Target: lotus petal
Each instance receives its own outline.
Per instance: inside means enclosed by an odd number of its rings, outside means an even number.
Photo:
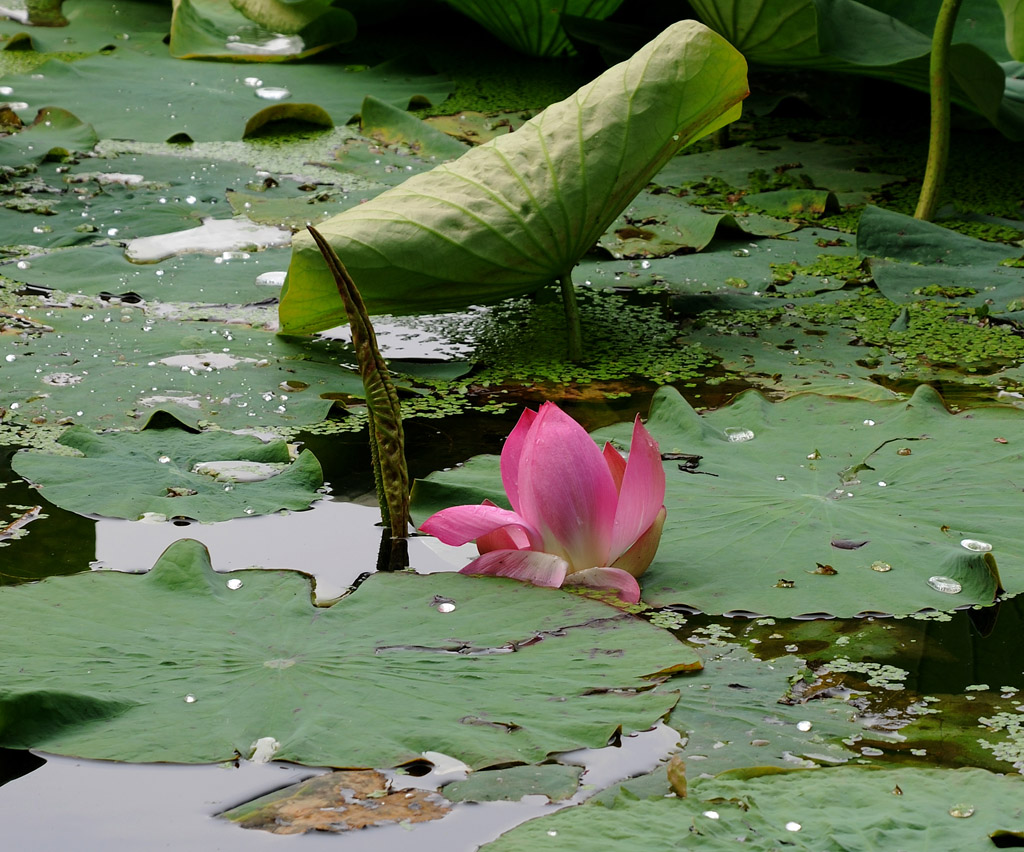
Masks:
[[[483,554],[461,570],[462,574],[481,574],[511,578],[545,587],[560,588],[567,574],[569,566],[565,560],[553,554],[534,551],[512,550],[494,550]]]

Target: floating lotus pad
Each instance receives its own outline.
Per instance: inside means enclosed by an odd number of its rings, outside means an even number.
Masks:
[[[448,82],[440,77],[393,61],[361,72],[342,65],[321,63],[258,65],[217,62],[184,62],[170,57],[119,51],[68,63],[53,58],[30,74],[4,78],[30,107],[57,106],[79,110],[81,120],[92,124],[101,138],[162,142],[186,136],[194,142],[239,139],[268,120],[303,119],[344,125],[358,110],[367,93],[405,109],[413,98],[440,104],[451,90]],[[275,100],[257,95],[259,89],[286,90],[290,95]]]
[[[79,451],[82,455],[53,455],[31,450],[18,453],[11,462],[17,474],[37,484],[48,501],[70,511],[134,520],[150,515],[166,518],[182,517],[207,523],[275,512],[282,509],[302,510],[318,499],[323,477],[319,463],[310,450],[304,450],[293,462],[284,441],[265,443],[254,437],[218,431],[197,435],[176,428],[151,429],[136,433],[110,433],[98,435],[79,426],[64,432],[58,443]]]
[[[588,804],[528,822],[481,848],[482,852],[530,852],[550,846],[553,836],[564,852],[617,852],[629,838],[643,837],[647,852],[692,849],[711,852],[741,848],[763,852],[780,849],[811,852],[844,852],[855,849],[949,849],[983,852],[1006,846],[1019,846],[1024,829],[1019,803],[1024,795],[1024,779],[977,770],[907,769],[879,770],[868,768],[843,767],[783,772],[761,768],[691,783],[687,798],[640,799],[624,793],[608,804]]]
[[[353,595],[325,610],[312,606],[309,577],[295,572],[257,570],[215,574],[202,544],[185,539],[171,546],[148,574],[88,573],[0,591],[6,650],[0,671],[0,745],[87,757],[136,761],[213,762],[251,753],[254,741],[271,736],[281,744],[274,757],[318,766],[387,767],[418,758],[425,751],[440,751],[474,768],[511,762],[537,762],[556,750],[603,746],[620,725],[624,733],[647,728],[674,705],[678,694],[659,685],[669,672],[700,667],[694,653],[666,632],[598,602],[500,579],[492,583],[458,575],[383,574],[370,577]]]
[[[192,322],[147,318],[135,307],[111,310],[54,309],[25,311],[24,318],[38,323],[25,338],[10,346],[6,360],[0,360],[0,404],[21,423],[43,420],[52,425],[64,419],[93,428],[140,428],[156,410],[165,410],[191,426],[209,420],[224,428],[278,425],[301,425],[321,421],[334,403],[320,394],[363,395],[359,375],[339,367],[339,360],[352,358],[350,349],[327,341],[297,343],[268,332],[235,324]],[[229,356],[232,364],[211,360],[210,355]],[[192,357],[187,364],[166,361],[184,355]]]
[[[701,417],[671,387],[659,390],[647,425],[663,452],[701,456],[697,469],[684,471],[675,460],[668,464],[667,521],[658,555],[641,581],[644,600],[657,606],[683,604],[711,613],[746,612],[786,616],[825,614],[847,617],[867,612],[900,613],[992,603],[998,586],[993,557],[1007,592],[1024,589],[1024,542],[1015,521],[1024,511],[1024,494],[1016,484],[1015,471],[1024,472],[1019,436],[1024,414],[1009,408],[989,408],[952,416],[934,391],[923,385],[908,402],[864,402],[802,394],[773,405],[756,392],[746,392],[732,404]],[[479,457],[458,470],[433,475],[417,486],[414,514],[419,521],[441,506],[502,498],[496,457]],[[628,430],[621,425],[594,434],[628,447]],[[991,546],[991,554],[980,545],[963,546],[960,541],[978,541]]]

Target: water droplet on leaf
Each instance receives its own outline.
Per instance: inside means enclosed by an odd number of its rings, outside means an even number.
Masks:
[[[959,594],[962,590],[962,585],[957,581],[948,577],[937,575],[928,578],[927,582],[930,587],[939,592],[947,594]]]

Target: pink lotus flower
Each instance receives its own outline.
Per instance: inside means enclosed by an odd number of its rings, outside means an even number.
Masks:
[[[665,517],[665,475],[658,446],[637,417],[634,426],[628,461],[608,443],[602,452],[581,426],[552,403],[544,403],[537,413],[526,409],[504,445],[500,462],[503,484],[513,511],[505,510],[486,500],[482,505],[460,505],[437,512],[421,525],[421,530],[452,546],[475,541],[480,555],[460,572],[509,577],[548,587],[579,585],[614,590],[625,602],[639,602],[640,591],[637,579],[650,564],[658,547]]]

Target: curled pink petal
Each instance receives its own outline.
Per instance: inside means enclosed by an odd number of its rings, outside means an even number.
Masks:
[[[481,504],[457,506],[442,510],[434,514],[421,525],[420,530],[437,538],[446,544],[457,546],[472,541],[506,527],[515,526],[531,541],[539,545],[541,541],[539,534],[528,526],[521,516],[514,512],[492,505]]]
[[[535,551],[511,550],[494,550],[483,554],[459,571],[464,574],[480,574],[512,578],[544,587],[557,588],[561,586],[568,571],[568,564],[561,558],[552,554]]]
[[[510,503],[515,511],[520,511],[519,494],[520,459],[529,433],[537,417],[537,413],[525,408],[516,426],[506,439],[500,456],[500,466],[503,485]]]
[[[479,537],[476,540],[477,549],[480,554],[495,550],[530,550],[530,538],[522,526],[514,525],[509,525]]]
[[[611,443],[606,443],[603,451],[603,455],[614,480],[617,491],[621,490],[622,482],[626,467],[626,461]]]
[[[628,603],[638,603],[640,599],[640,589],[636,578],[624,571],[613,567],[595,567],[571,573],[566,579],[563,586],[583,586],[600,590],[610,590],[615,591],[620,599]]]
[[[659,545],[666,516],[666,510],[663,506],[651,526],[636,541],[627,551],[614,561],[612,567],[621,569],[635,577],[641,576],[653,560]]]
[[[527,523],[542,533],[544,551],[564,556],[574,570],[607,564],[618,497],[613,477],[601,452],[582,426],[551,403],[545,403],[540,409],[523,446],[518,480],[520,512]]]
[[[612,539],[610,543],[612,563],[630,548],[645,531],[650,528],[659,512],[663,509],[666,483],[665,473],[658,445],[637,417],[634,424],[631,446],[618,496]]]

